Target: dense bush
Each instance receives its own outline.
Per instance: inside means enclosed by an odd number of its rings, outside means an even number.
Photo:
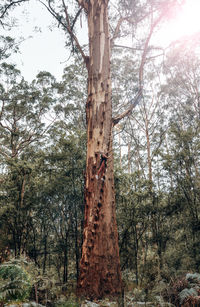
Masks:
[[[191,301],[195,302],[199,301],[200,289],[200,274],[198,273],[189,273],[183,277],[175,280],[170,283],[168,288],[165,289],[162,294],[165,300],[175,305],[175,306],[179,306],[187,302]]]

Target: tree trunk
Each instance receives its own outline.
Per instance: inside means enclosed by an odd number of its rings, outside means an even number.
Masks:
[[[88,8],[88,17],[89,39],[90,55],[88,65],[88,98],[86,108],[87,130],[87,159],[86,172],[84,232],[82,252],[82,256],[80,264],[80,273],[78,283],[78,293],[90,299],[101,298],[107,296],[113,296],[121,293],[121,277],[119,256],[118,237],[115,210],[114,181],[113,172],[112,139],[112,114],[111,91],[110,66],[110,42],[108,26],[108,1],[104,0],[90,0]]]
[[[47,254],[47,235],[45,235],[44,238],[44,253],[43,268],[43,274],[44,274],[46,270],[46,266]]]

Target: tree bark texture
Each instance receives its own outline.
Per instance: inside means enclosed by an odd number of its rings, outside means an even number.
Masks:
[[[89,39],[90,57],[87,65],[88,71],[88,96],[86,108],[87,130],[87,158],[86,173],[85,196],[85,211],[82,256],[80,264],[80,273],[78,281],[78,294],[86,297],[90,299],[98,299],[107,296],[113,296],[121,294],[121,277],[119,255],[117,226],[116,222],[115,205],[113,168],[112,143],[112,114],[111,91],[110,64],[110,41],[108,25],[108,0],[91,0],[86,2],[88,3],[88,17]]]

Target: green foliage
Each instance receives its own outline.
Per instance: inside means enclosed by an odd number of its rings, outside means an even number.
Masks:
[[[187,299],[190,297],[195,296],[199,295],[198,294],[197,290],[193,288],[188,289],[187,287],[186,289],[182,290],[179,294],[180,304],[181,304]]]
[[[198,283],[200,287],[200,274],[198,273],[189,273],[187,274],[186,275],[186,279],[191,283],[189,284],[193,284],[193,283],[197,285]]]
[[[4,36],[0,35],[0,61],[7,59],[12,53],[12,52],[16,53],[18,51],[18,47],[14,39],[9,36]]]
[[[8,262],[1,265],[0,266],[0,300],[2,301],[17,300],[23,300],[27,298],[30,294],[31,288],[31,278],[30,276],[25,269],[17,264],[10,262]]]
[[[182,304],[185,302],[194,298],[195,299],[198,295],[199,297],[200,289],[200,274],[198,273],[187,273],[185,277],[179,278],[170,282],[169,286],[164,289],[163,288],[162,295],[166,301],[168,301],[177,306],[178,305]]]
[[[68,275],[75,277],[78,273],[78,264],[80,256],[81,234],[80,225],[83,213],[82,207],[84,177],[83,172],[85,165],[85,150],[86,140],[84,128],[86,122],[83,118],[82,105],[84,98],[85,78],[80,67],[76,65],[72,65],[66,68],[62,83],[57,83],[54,77],[49,72],[40,72],[31,84],[22,79],[20,73],[13,65],[2,63],[1,70],[2,81],[0,94],[3,102],[0,120],[0,132],[2,141],[0,147],[0,166],[2,171],[0,177],[0,228],[2,249],[12,249],[15,255],[20,256],[23,246],[31,259],[46,272],[47,264],[53,268],[57,279],[66,282]],[[77,258],[69,263],[77,270],[68,274],[68,256]],[[69,85],[75,70],[77,74],[73,84]],[[83,85],[81,89],[79,85],[81,81]],[[8,80],[5,88],[5,80]]]
[[[179,294],[180,302],[181,304],[186,300],[189,298],[198,296],[200,293],[200,274],[198,273],[190,273],[186,274],[186,280],[187,280],[189,284],[189,288],[183,289]]]

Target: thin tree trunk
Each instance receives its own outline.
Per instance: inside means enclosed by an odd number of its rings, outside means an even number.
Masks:
[[[79,263],[80,257],[79,252],[79,248],[78,233],[78,223],[77,208],[75,204],[75,246],[76,262],[76,278],[78,282],[79,270]]]
[[[63,270],[63,283],[66,283],[68,280],[68,233],[66,230],[65,234],[65,238],[64,251],[64,255]]]
[[[128,173],[131,174],[131,145],[129,141],[128,146]]]
[[[78,283],[78,293],[92,299],[118,295],[121,291],[121,278],[117,228],[115,210],[114,184],[113,169],[112,142],[112,116],[111,93],[110,64],[110,43],[108,25],[108,17],[107,12],[108,1],[99,1],[91,0],[89,6],[88,14],[90,57],[88,65],[88,97],[86,109],[87,123],[87,155],[85,197],[85,215],[84,234],[82,252],[82,256],[80,264],[80,273]]]
[[[47,253],[47,235],[45,235],[44,238],[44,253],[43,268],[43,275],[45,273],[46,267]]]
[[[139,276],[138,267],[138,236],[137,229],[137,225],[134,225],[134,232],[135,248],[134,254],[135,258],[135,265],[136,281],[136,285],[138,285]]]
[[[152,178],[152,168],[151,151],[151,147],[149,135],[149,123],[146,112],[145,115],[145,126],[146,140],[147,152],[148,168],[148,175],[150,187],[150,192],[152,192],[152,183],[153,185]]]
[[[63,283],[66,283],[68,279],[68,261],[67,248],[64,249],[64,254],[63,269]]]

